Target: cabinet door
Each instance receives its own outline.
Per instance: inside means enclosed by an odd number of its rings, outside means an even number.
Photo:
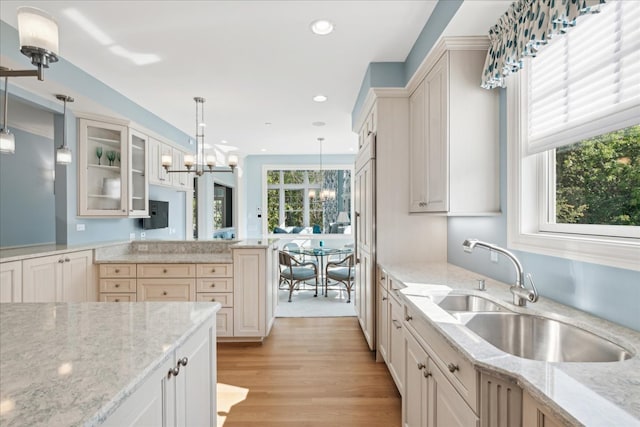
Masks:
[[[265,249],[234,249],[233,253],[234,263],[234,336],[243,336],[260,337],[265,336],[266,276],[266,263]]]
[[[522,423],[522,427],[559,427],[565,425],[565,424],[549,415],[545,409],[544,411],[528,393],[524,392],[522,395],[522,412],[523,416]]]
[[[384,361],[388,360],[389,323],[389,306],[387,290],[380,284],[378,287],[378,306],[377,329],[376,327],[377,335],[377,346],[380,356]]]
[[[59,288],[59,297],[58,301],[67,302],[79,302],[96,301],[97,297],[97,291],[92,273],[93,261],[92,251],[84,251],[80,252],[69,253],[62,255],[64,263],[60,264],[62,268],[62,281]]]
[[[356,277],[355,284],[356,288],[355,297],[355,304],[357,316],[366,340],[371,350],[375,350],[375,326],[374,322],[376,305],[375,302],[375,287],[374,272],[371,259],[371,254],[359,249],[356,267]]]
[[[126,170],[128,152],[127,148],[128,134],[125,126],[84,119],[79,119],[79,125],[80,129],[78,163],[79,172],[78,183],[78,216],[128,216],[127,187],[128,176]]]
[[[62,274],[63,270],[61,266],[64,262],[64,258],[59,255],[28,259],[23,261],[23,302],[55,302],[60,301],[58,290],[62,281]]]
[[[0,303],[11,302],[22,302],[22,261],[13,261],[13,262],[0,263]]]
[[[128,200],[129,216],[146,216],[148,213],[148,185],[149,181],[148,164],[148,139],[146,135],[134,130],[130,130],[129,134],[128,155],[128,169],[129,173],[128,178]]]
[[[182,427],[199,426],[214,426],[216,422],[216,343],[215,338],[216,334],[214,321],[210,321],[201,326],[185,343],[176,350],[176,362],[181,365],[179,374],[175,377],[176,385],[176,426]]]
[[[171,185],[171,178],[162,165],[162,155],[171,155],[171,148],[160,141],[152,138],[149,138],[149,155],[148,159],[149,173],[149,183],[157,185]]]
[[[122,404],[104,422],[104,427],[124,427],[171,426],[175,426],[175,377],[168,378],[168,371],[176,365],[172,356],[149,375],[139,388],[124,400]]]
[[[425,84],[424,80],[415,90],[409,98],[410,154],[409,158],[410,176],[409,186],[410,202],[410,212],[423,212],[426,210],[427,172],[427,166],[428,162],[426,145],[425,140],[426,124],[425,107]]]
[[[189,278],[142,278],[137,280],[137,301],[193,301],[196,299],[195,284],[195,279]]]
[[[193,188],[192,183],[190,186],[190,181],[192,181],[194,174],[190,173],[172,173],[171,176],[173,186],[179,189],[183,189],[184,190]],[[185,169],[184,164],[184,159],[185,153],[182,151],[174,148],[172,151],[173,160],[173,164],[172,168],[177,169]]]
[[[431,377],[428,382],[428,403],[427,407],[428,427],[475,427],[479,425],[479,419],[455,389],[436,365],[433,362],[430,366]]]
[[[425,139],[427,164],[426,165],[426,212],[447,212],[449,205],[448,193],[449,187],[448,142],[448,54],[445,53],[425,78],[425,104],[426,122]]]
[[[389,298],[390,303],[389,308],[390,319],[389,328],[390,329],[389,338],[388,367],[392,377],[393,378],[400,393],[403,394],[404,368],[405,363],[404,348],[404,340],[402,326],[402,321],[403,309],[399,302],[392,297]]]
[[[405,369],[404,392],[402,401],[403,409],[403,419],[404,427],[427,427],[428,378],[430,374],[429,360],[427,354],[409,332],[405,331],[404,336],[405,362]]]
[[[371,253],[373,241],[374,207],[375,207],[374,194],[374,160],[370,160],[360,167],[356,173],[355,180],[354,206],[356,219],[355,223],[356,231],[356,241],[357,249]]]

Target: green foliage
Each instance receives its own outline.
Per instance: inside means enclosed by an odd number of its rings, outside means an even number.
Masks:
[[[628,128],[585,140],[556,150],[556,222],[561,223],[622,225],[640,225],[640,124]]]

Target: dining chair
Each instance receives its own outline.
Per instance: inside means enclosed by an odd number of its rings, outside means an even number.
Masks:
[[[289,292],[288,302],[291,302],[292,295],[293,291],[297,289],[300,290],[299,284],[311,279],[315,279],[315,292],[314,297],[317,297],[318,285],[318,273],[317,264],[310,262],[301,262],[297,260],[290,254],[285,251],[279,251],[280,275],[280,282],[288,284]]]
[[[325,289],[329,289],[328,286],[330,279],[344,285],[347,291],[348,298],[347,303],[351,303],[350,296],[354,283],[355,275],[354,254],[353,253],[346,255],[343,259],[336,261],[328,261],[325,268]]]

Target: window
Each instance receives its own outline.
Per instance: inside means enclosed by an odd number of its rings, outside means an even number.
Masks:
[[[532,59],[526,61],[523,70],[509,77],[507,92],[509,157],[508,201],[509,243],[513,248],[639,270],[640,266],[640,69],[640,42],[638,36],[640,25],[640,2],[612,2],[603,6],[602,13],[581,17],[577,25],[566,34],[555,38]]]
[[[214,205],[213,209],[214,229],[217,230],[233,227],[233,189],[230,187],[215,183],[214,184]]]
[[[267,215],[266,228],[267,233],[338,234],[351,234],[350,221],[344,222],[345,215],[349,219],[351,212],[351,169],[337,169],[320,171],[316,170],[292,169],[272,169],[266,168],[266,209]],[[327,198],[321,196],[322,190],[330,190],[332,196]],[[338,222],[338,216],[341,212],[341,222]]]

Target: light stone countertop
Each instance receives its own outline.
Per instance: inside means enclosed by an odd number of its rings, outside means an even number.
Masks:
[[[185,264],[208,263],[233,263],[233,258],[231,253],[213,253],[209,254],[195,253],[181,253],[147,254],[135,253],[133,254],[125,254],[102,258],[93,260],[95,264],[120,263],[156,263],[169,264],[176,263]]]
[[[127,244],[129,242],[117,241],[107,242],[80,244],[72,245],[44,244],[14,247],[10,247],[0,248],[0,262],[8,262],[13,261],[60,254],[62,253],[96,249],[98,247],[106,247]]]
[[[400,292],[405,301],[423,313],[425,318],[437,332],[480,371],[509,377],[515,381],[545,408],[567,425],[640,427],[640,332],[616,324],[542,297],[535,303],[530,303],[525,307],[514,307],[512,295],[509,291],[509,285],[487,278],[482,275],[445,263],[393,264],[383,266],[388,275],[408,286]],[[580,327],[619,344],[633,355],[630,359],[621,362],[601,363],[570,363],[535,361],[514,356],[502,351],[480,338],[426,296],[431,295],[443,295],[455,290],[478,295],[493,301],[512,311],[537,315],[555,319]],[[477,290],[477,278],[486,279],[486,292]]]
[[[30,303],[0,304],[0,405],[0,426],[59,426],[98,425],[156,368],[203,323],[215,316],[220,307],[220,303],[154,302],[112,304],[98,303]]]

